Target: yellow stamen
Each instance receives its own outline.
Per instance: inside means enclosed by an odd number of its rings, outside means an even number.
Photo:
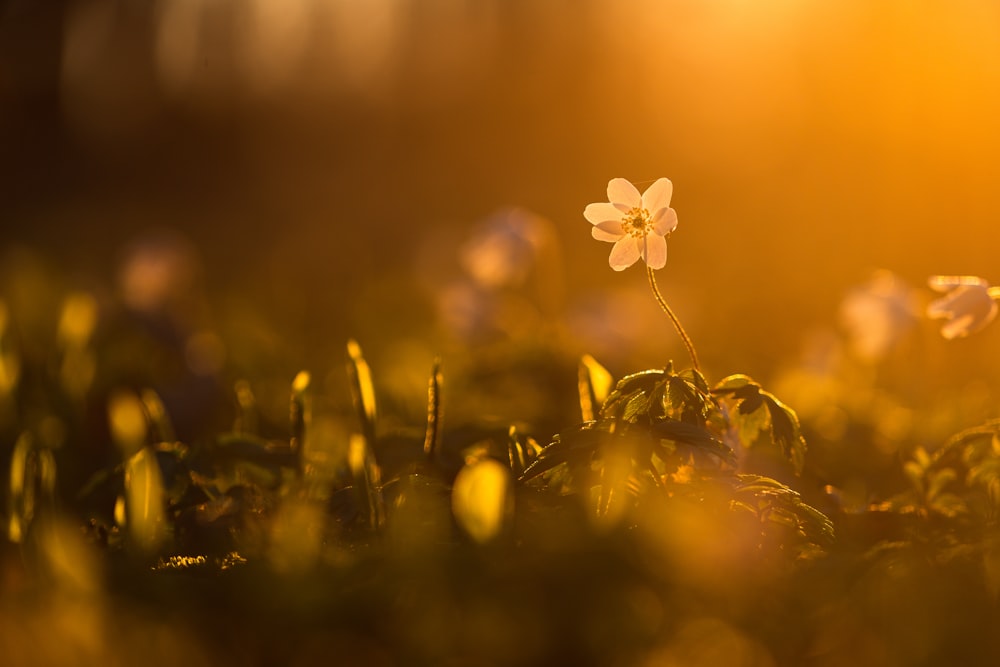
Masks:
[[[637,207],[630,210],[622,219],[622,229],[623,233],[639,238],[644,237],[652,230],[652,223],[649,212],[646,209]]]

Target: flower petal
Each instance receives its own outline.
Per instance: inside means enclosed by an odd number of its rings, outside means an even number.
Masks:
[[[653,224],[653,231],[657,234],[664,236],[670,233],[676,228],[678,221],[676,211],[670,207],[656,211],[652,216]]]
[[[984,327],[995,319],[1000,309],[995,301],[994,301],[986,314],[983,319],[980,326]]]
[[[642,203],[642,197],[639,192],[632,183],[623,178],[615,178],[609,181],[607,191],[609,202],[617,206],[620,211],[624,205],[624,211],[634,208],[640,207]]]
[[[928,285],[933,289],[940,292],[945,292],[956,287],[978,285],[984,287],[988,287],[988,281],[975,276],[935,275],[928,278]]]
[[[647,188],[641,196],[642,205],[647,211],[654,212],[669,206],[673,188],[672,183],[668,178],[660,178]]]
[[[601,203],[594,203],[590,204],[585,208],[584,217],[593,224],[609,221],[620,221],[622,218],[622,212],[617,209],[613,204],[606,202]]]
[[[952,299],[947,296],[934,300],[927,306],[926,313],[929,318],[936,319],[948,317],[952,316],[951,303]]]
[[[612,220],[599,223],[593,226],[594,228],[598,228],[604,232],[615,235],[616,239],[624,235],[623,227],[621,221],[617,220]]]
[[[610,254],[609,261],[610,266],[616,271],[621,271],[627,268],[636,262],[640,256],[640,250],[635,238],[631,236],[624,236],[616,242]]]
[[[643,258],[650,269],[660,269],[664,267],[667,259],[667,244],[665,238],[662,236],[651,234],[646,236],[645,252]]]
[[[947,339],[964,337],[983,328],[996,318],[999,308],[984,281],[978,281],[959,285],[941,298],[934,301],[927,308],[928,316],[934,318],[946,318],[950,320],[943,326],[941,333]],[[951,279],[966,278],[970,277],[938,277]]]
[[[599,225],[592,226],[592,237],[598,241],[617,242],[623,235],[620,231],[620,225],[617,233],[607,231]],[[600,223],[603,225],[609,223]],[[617,223],[612,223],[613,224],[619,224]]]
[[[942,328],[941,333],[944,338],[950,340],[967,336],[969,334],[973,319],[971,315],[967,315],[947,322]]]

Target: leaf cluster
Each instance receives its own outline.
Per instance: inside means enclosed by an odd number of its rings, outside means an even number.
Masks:
[[[765,476],[744,474],[736,448],[755,447],[765,432],[789,460],[797,473],[802,471],[806,447],[796,413],[746,375],[732,375],[711,388],[700,371],[689,369],[676,372],[671,367],[648,370],[623,377],[606,397],[596,419],[585,421],[556,435],[519,477],[522,482],[540,488],[589,499],[590,511],[599,521],[626,516],[643,494],[658,493],[670,496],[704,497],[704,486],[726,486],[731,510],[753,514],[766,531],[785,531],[788,542],[820,550],[833,542],[833,525],[825,515],[803,502],[800,495],[787,486]],[[581,392],[581,397],[594,396],[597,392]],[[582,403],[581,412],[587,414],[586,406]]]

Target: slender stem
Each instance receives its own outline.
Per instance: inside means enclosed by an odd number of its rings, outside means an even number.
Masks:
[[[652,268],[647,267],[647,273],[651,289],[658,304],[671,321],[675,329],[682,340],[692,361],[694,369],[700,372],[700,367],[697,355],[692,341],[686,332],[678,319],[668,305],[660,292],[656,282],[654,272]]]

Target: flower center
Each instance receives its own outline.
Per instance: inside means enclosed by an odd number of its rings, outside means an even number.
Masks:
[[[633,208],[622,218],[622,229],[623,233],[636,237],[644,237],[652,230],[652,224],[648,210],[641,208]]]

